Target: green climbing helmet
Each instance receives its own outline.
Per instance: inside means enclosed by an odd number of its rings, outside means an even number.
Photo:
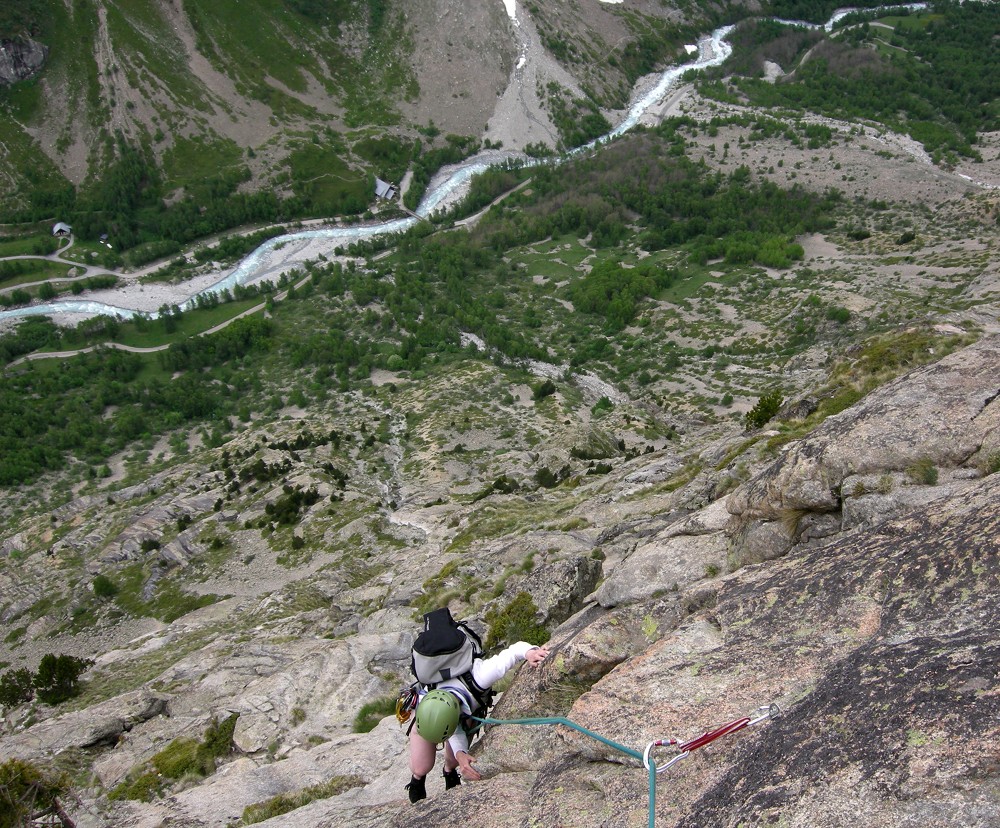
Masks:
[[[419,703],[416,710],[416,728],[419,735],[427,741],[436,744],[446,741],[456,730],[459,722],[461,709],[460,704],[455,695],[444,690],[435,689],[430,691]]]

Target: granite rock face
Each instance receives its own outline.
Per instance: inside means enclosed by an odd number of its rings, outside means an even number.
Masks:
[[[13,757],[30,759],[40,754],[57,754],[65,750],[77,748],[82,749],[115,744],[123,735],[139,725],[164,714],[169,700],[166,696],[143,689],[116,698],[87,710],[70,713],[48,719],[21,733],[4,739],[4,753]]]
[[[730,519],[717,514],[721,501],[686,517],[664,519],[651,534],[635,529],[637,539],[593,596],[596,602],[565,623],[553,638],[554,656],[540,672],[523,670],[496,713],[511,717],[552,715],[570,674],[584,691],[566,714],[572,722],[639,752],[653,739],[690,737],[774,703],[784,714],[696,751],[661,777],[656,823],[675,826],[787,824],[829,826],[853,823],[861,813],[873,825],[988,826],[1000,819],[996,720],[1000,714],[1000,653],[995,637],[1000,614],[1000,475],[982,476],[983,460],[995,454],[1000,436],[1000,354],[995,337],[891,383],[798,442],[729,498]],[[462,816],[482,825],[553,824],[572,826],[644,824],[649,779],[637,762],[620,751],[565,726],[499,726],[479,744],[477,760],[490,779],[419,806],[377,813],[383,824],[410,826]],[[703,580],[692,571],[675,587],[681,558],[728,546],[730,554],[759,561],[725,577]],[[342,814],[317,824],[374,825],[375,812]],[[940,472],[935,483],[913,479],[912,466],[927,462]]]
[[[1000,620],[999,475],[993,475],[971,490],[872,529],[851,532],[820,548],[798,550],[777,561],[744,568],[719,582],[712,605],[685,616],[665,603],[607,610],[594,607],[564,625],[553,641],[555,656],[541,671],[522,671],[497,715],[552,715],[541,707],[547,691],[564,680],[567,662],[580,672],[596,660],[593,647],[580,647],[581,640],[603,640],[626,657],[579,697],[567,714],[570,721],[640,753],[652,739],[688,738],[776,703],[783,715],[713,742],[659,776],[656,825],[690,828],[707,825],[852,825],[860,813],[871,826],[987,826],[996,824],[999,756],[995,724],[1000,714],[1000,648],[994,635]],[[313,811],[316,825],[443,825],[461,815],[481,825],[627,826],[645,824],[649,779],[638,760],[566,726],[500,726],[491,731],[474,751],[488,781],[443,794],[440,790],[422,805],[339,811],[329,802],[325,818]],[[651,644],[634,649],[645,619],[660,618],[674,629]],[[652,754],[661,764],[675,753],[663,747]]]
[[[48,47],[28,37],[21,37],[16,39],[0,41],[0,86],[9,86],[37,75],[41,70],[48,54]]]
[[[1000,440],[1000,338],[991,337],[876,389],[857,405],[825,421],[813,434],[787,447],[778,460],[728,499],[728,508],[738,519],[742,531],[735,544],[748,543],[745,558],[756,561],[775,556],[800,541],[800,521],[805,514],[848,512],[848,522],[866,522],[845,501],[882,489],[884,499],[882,515],[903,511],[921,500],[906,491],[907,486],[921,486],[942,472],[975,468],[997,451]],[[752,546],[768,526],[784,535],[767,542],[768,554]],[[970,484],[966,475],[957,474],[946,491],[955,492]]]
[[[1000,672],[1000,474],[994,473],[1000,445],[1000,340],[993,337],[888,384],[769,460],[756,459],[755,474],[729,495],[704,504],[706,477],[634,508],[635,466],[582,506],[592,522],[567,521],[567,531],[534,527],[493,537],[445,563],[434,543],[373,562],[372,576],[336,590],[318,575],[294,597],[239,595],[145,631],[126,647],[103,654],[96,669],[123,672],[154,657],[183,635],[200,637],[184,655],[165,662],[143,688],[71,714],[43,710],[37,723],[15,710],[0,737],[0,754],[42,761],[86,751],[97,782],[73,816],[82,828],[226,825],[239,820],[245,807],[341,777],[345,791],[259,823],[270,828],[423,826],[461,822],[488,828],[513,825],[636,827],[647,822],[649,777],[638,758],[651,740],[692,737],[774,703],[783,714],[698,749],[657,778],[656,825],[689,828],[708,825],[842,826],[862,819],[874,828],[917,825],[983,828],[1000,823]],[[364,702],[396,693],[418,621],[411,600],[425,589],[458,590],[502,571],[512,580],[496,596],[501,605],[526,590],[552,631],[551,656],[539,670],[522,666],[503,684],[493,719],[565,719],[573,723],[491,725],[472,750],[485,779],[445,793],[439,765],[428,779],[428,800],[411,807],[402,788],[409,778],[405,732],[390,715],[368,734],[354,733],[351,721]],[[177,738],[198,738],[210,722],[237,712],[235,749],[205,781],[172,787],[151,802],[110,802],[105,794]],[[173,524],[195,504],[192,486],[182,485],[136,501],[135,521],[103,536],[119,550],[149,530],[150,515]],[[150,556],[171,552],[171,564],[182,568],[208,541],[186,528]],[[232,617],[261,618],[257,626],[232,627]],[[675,754],[658,746],[652,754],[658,764]],[[724,458],[726,446],[705,449]]]

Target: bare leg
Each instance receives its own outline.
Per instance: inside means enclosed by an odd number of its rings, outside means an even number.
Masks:
[[[444,752],[445,756],[444,761],[444,770],[446,773],[455,769],[458,765],[457,759],[449,743],[445,742]]]
[[[417,778],[423,778],[433,769],[436,757],[436,746],[420,736],[414,728],[410,733],[410,753],[409,757],[411,773]],[[446,751],[446,767],[449,754],[453,763],[458,765],[448,747]]]

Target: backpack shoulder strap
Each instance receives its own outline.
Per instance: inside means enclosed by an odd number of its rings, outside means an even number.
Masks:
[[[483,688],[476,682],[471,669],[459,677],[477,703],[479,708],[476,712],[484,717],[492,706],[495,695],[495,691],[491,688]]]
[[[482,640],[480,636],[465,622],[457,622],[456,625],[473,643],[476,657],[480,657],[484,652]]]

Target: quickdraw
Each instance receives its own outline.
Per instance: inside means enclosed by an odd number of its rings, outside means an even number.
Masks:
[[[658,775],[694,751],[720,738],[736,732],[746,727],[758,724],[766,720],[780,717],[782,711],[775,703],[758,708],[753,715],[734,720],[686,741],[674,739],[661,739],[650,742],[642,753],[593,732],[563,717],[532,718],[503,720],[484,717],[472,717],[482,725],[562,725],[575,730],[641,762],[647,771],[649,782],[649,795],[648,822],[649,828],[655,827],[656,779]],[[650,760],[654,747],[675,746],[681,751],[661,766],[657,766]]]
[[[657,774],[662,773],[694,751],[708,744],[717,739],[734,733],[744,728],[758,724],[766,720],[781,717],[781,709],[774,703],[758,708],[754,715],[737,719],[691,739],[682,742],[676,739],[662,739],[653,741],[648,744],[643,754],[643,765],[648,771],[651,766],[651,754],[653,749],[657,747],[676,746],[680,752],[662,765],[654,766]]]

